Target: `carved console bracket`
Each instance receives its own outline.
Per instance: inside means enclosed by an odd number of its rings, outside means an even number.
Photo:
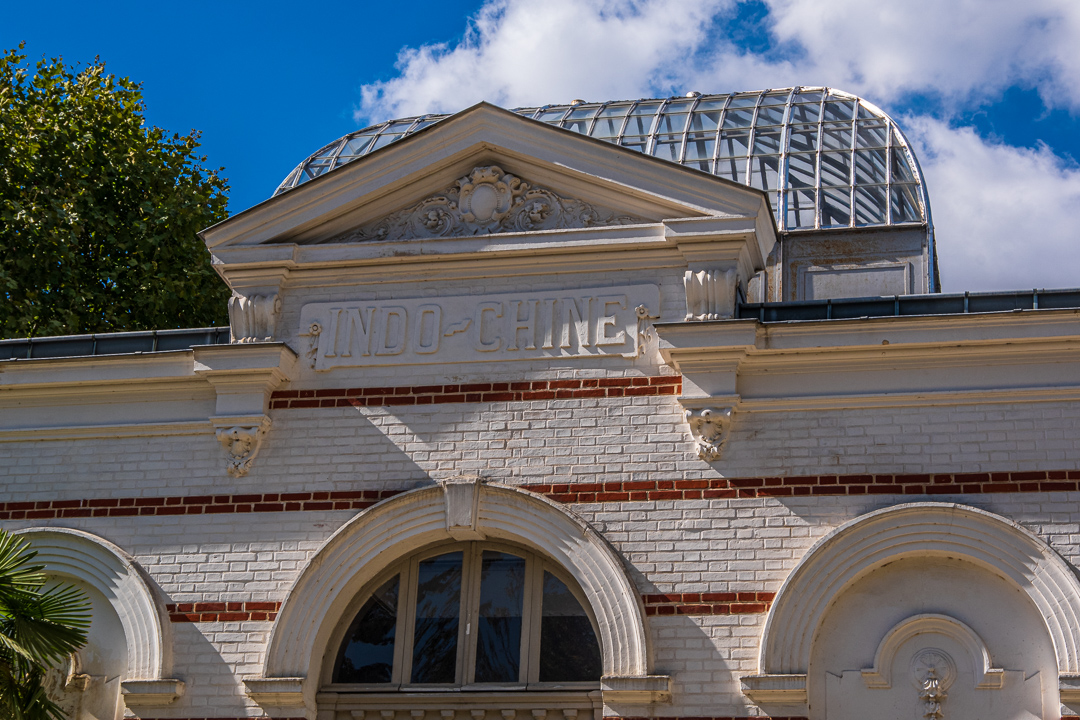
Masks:
[[[281,302],[277,294],[243,296],[234,292],[228,305],[232,343],[246,343],[268,341],[273,339],[277,316],[280,314]]]
[[[805,706],[808,696],[806,674],[760,674],[743,676],[740,680],[742,692],[758,706]]]
[[[172,703],[184,694],[185,688],[185,683],[177,679],[158,679],[154,680],[129,680],[121,682],[121,693],[128,708],[157,707],[168,705]]]
[[[480,487],[484,480],[478,475],[464,475],[440,481],[446,501],[446,520],[448,533],[457,540],[482,540],[486,537],[477,527]]]
[[[260,450],[263,439],[271,423],[270,417],[262,416],[258,418],[240,418],[218,417],[211,419],[216,428],[216,437],[227,453],[227,473],[233,477],[241,477],[247,474]]]
[[[728,436],[734,411],[734,406],[719,407],[688,408],[685,412],[685,416],[696,444],[698,457],[707,462],[712,462],[720,459],[722,447]]]
[[[245,689],[249,697],[261,706],[273,708],[293,708],[305,706],[303,687],[305,678],[299,677],[291,677],[289,678],[251,678],[244,680]]]
[[[671,677],[666,675],[618,676],[608,676],[601,677],[601,688],[603,703],[610,704],[642,705],[670,701],[671,695],[670,685]]]
[[[684,285],[686,296],[686,321],[694,321],[728,319],[734,317],[738,291],[738,274],[735,267],[725,269],[687,270],[684,275]]]

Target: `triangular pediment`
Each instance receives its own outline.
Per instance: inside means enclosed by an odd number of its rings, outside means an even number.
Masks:
[[[232,252],[255,246],[368,245],[385,242],[457,238],[658,223],[677,218],[743,218],[771,225],[767,199],[760,191],[520,116],[482,103],[241,213],[201,234],[221,263],[246,262]]]
[[[417,202],[378,219],[322,241],[328,243],[340,243],[429,239],[600,227],[648,223],[655,221],[576,198],[507,172],[497,165],[478,165],[451,185]]]

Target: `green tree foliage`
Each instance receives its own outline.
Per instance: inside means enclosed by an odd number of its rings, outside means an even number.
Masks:
[[[60,708],[45,695],[44,680],[47,670],[84,645],[89,624],[89,601],[77,588],[57,586],[44,590],[46,580],[42,565],[30,564],[37,553],[29,549],[28,543],[0,530],[0,717],[12,720],[65,720]]]
[[[202,326],[227,323],[228,289],[212,269],[209,254],[195,233],[227,217],[227,181],[202,165],[207,159],[196,155],[199,133],[168,136],[162,129],[144,126],[141,85],[106,73],[101,60],[80,69],[66,66],[61,59],[39,61],[33,73],[17,49],[0,56],[0,337],[12,337]]]

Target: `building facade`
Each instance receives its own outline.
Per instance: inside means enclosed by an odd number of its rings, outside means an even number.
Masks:
[[[233,294],[230,332],[208,329],[0,342],[0,522],[31,540],[53,576],[85,589],[94,605],[90,644],[49,680],[71,718],[385,720],[676,718],[1060,718],[1080,714],[1080,293],[1065,291],[938,296],[929,204],[915,159],[890,120],[865,102],[821,89],[505,111],[483,104],[449,117],[392,122],[347,137],[305,160],[273,198],[202,233]]]

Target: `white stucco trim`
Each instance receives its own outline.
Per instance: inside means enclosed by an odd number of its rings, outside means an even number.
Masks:
[[[977,564],[1012,582],[1029,596],[1045,622],[1061,674],[1076,673],[1080,667],[1080,584],[1068,564],[1042,540],[1007,518],[967,506],[947,503],[912,503],[883,509],[852,520],[826,535],[806,554],[782,586],[769,613],[764,630],[759,659],[761,674],[805,674],[809,667],[813,637],[827,609],[845,588],[877,567],[905,557],[955,557]]]
[[[28,541],[37,554],[34,562],[44,564],[48,575],[73,578],[86,583],[101,592],[112,604],[124,629],[127,651],[127,669],[123,680],[161,680],[171,669],[171,644],[168,636],[169,624],[163,607],[156,603],[153,592],[128,555],[115,545],[97,536],[78,530],[63,528],[29,528],[12,533]]]
[[[446,489],[438,486],[416,489],[382,502],[360,513],[331,537],[309,562],[286,598],[270,635],[263,673],[264,678],[308,678],[310,668],[322,667],[321,659],[334,627],[352,600],[378,573],[420,547],[440,542],[453,542],[466,523],[481,537],[511,541],[528,546],[557,562],[574,578],[590,601],[598,626],[606,676],[647,676],[649,665],[642,601],[618,555],[595,530],[560,506],[537,495],[505,486],[476,483],[477,497],[474,514],[457,497],[458,491],[451,482]],[[310,672],[309,680],[317,681],[318,672]],[[304,694],[316,691],[309,682]]]

